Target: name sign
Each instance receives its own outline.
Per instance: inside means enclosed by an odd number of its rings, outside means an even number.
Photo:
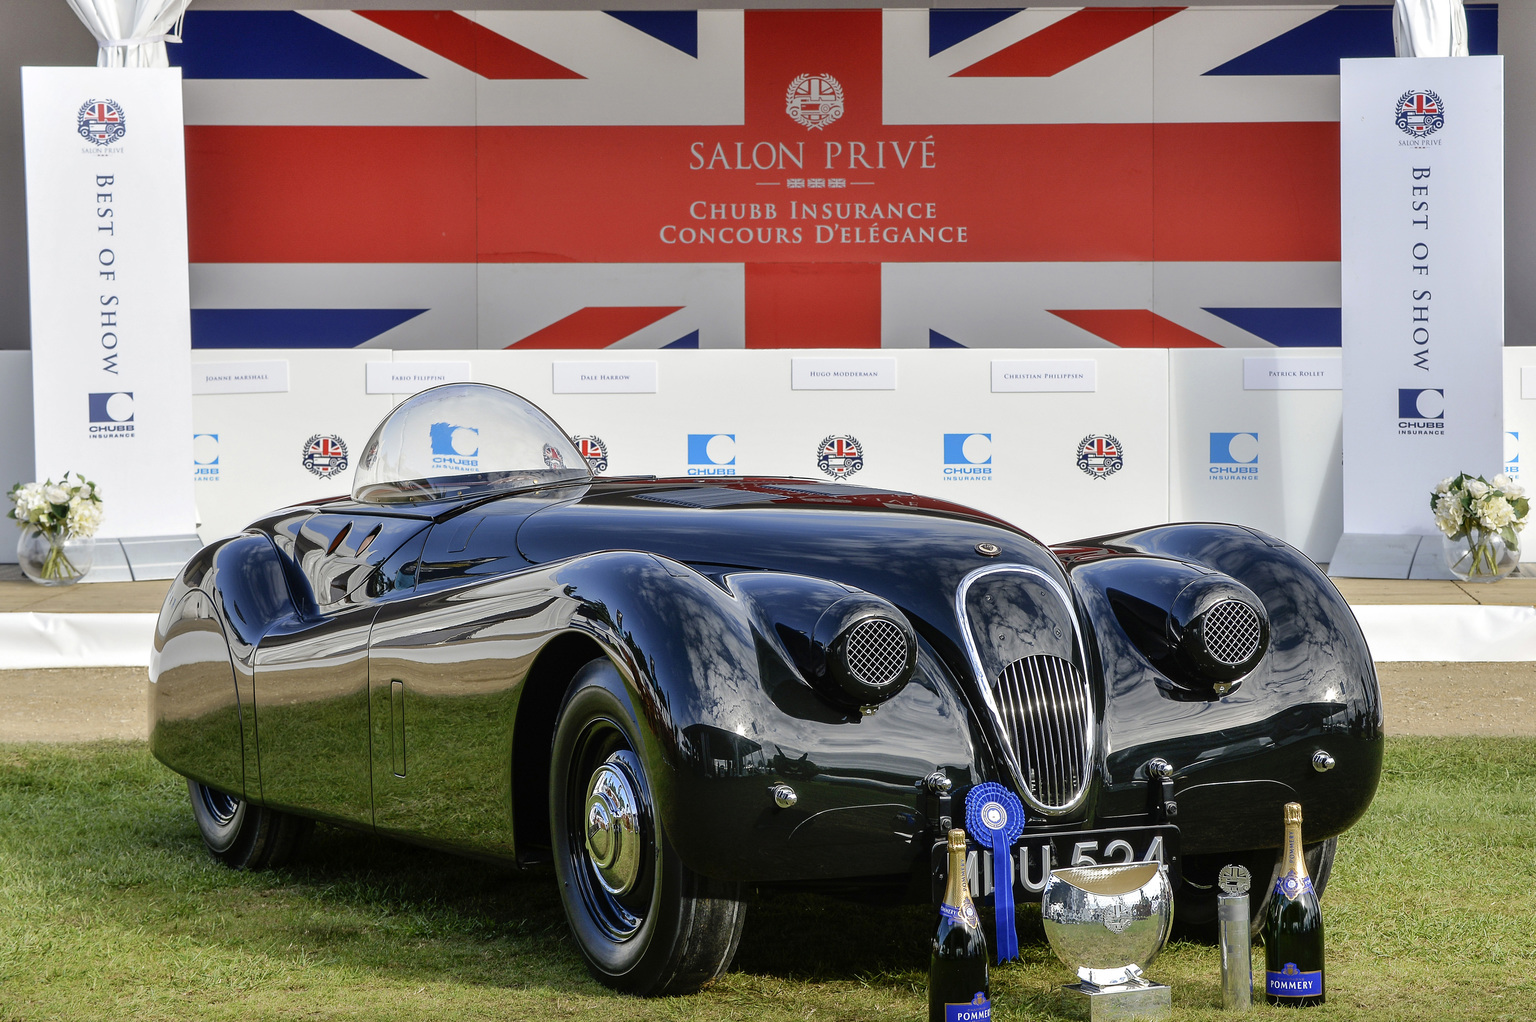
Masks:
[[[593,361],[552,362],[553,392],[557,394],[654,393],[658,391],[658,364],[654,361],[600,362]]]
[[[289,391],[289,362],[285,360],[195,363],[192,367],[192,394],[284,393]]]
[[[1096,392],[1096,360],[1083,360],[995,360],[991,362],[991,389],[993,393],[1017,392]]]
[[[440,362],[394,362],[376,361],[366,363],[366,393],[371,394],[412,394],[438,385],[470,381],[470,364],[466,361]]]
[[[896,390],[896,360],[892,358],[824,358],[798,357],[792,359],[792,390]]]
[[[1526,400],[1536,399],[1536,366],[1521,367],[1521,399]]]
[[[1341,390],[1343,385],[1342,357],[1249,357],[1244,359],[1244,390]]]

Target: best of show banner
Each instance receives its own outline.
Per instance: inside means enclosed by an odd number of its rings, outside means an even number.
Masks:
[[[1344,410],[1344,533],[1397,535],[1434,532],[1428,496],[1438,480],[1461,471],[1490,477],[1504,465],[1502,387],[1504,283],[1503,64],[1501,56],[1342,61],[1341,72],[1341,165]]]
[[[1338,58],[1392,52],[1391,6],[1317,7],[619,11],[191,10],[169,58],[185,70],[194,344],[197,348],[576,349],[623,348],[1287,347],[1339,345]],[[1467,12],[1472,52],[1497,53],[1497,7],[1483,3]]]
[[[179,69],[26,68],[22,68],[28,224],[36,474],[41,478],[77,472],[97,483],[104,500],[103,536],[184,536],[194,531],[193,486],[185,468],[191,456],[190,335],[181,78]]]

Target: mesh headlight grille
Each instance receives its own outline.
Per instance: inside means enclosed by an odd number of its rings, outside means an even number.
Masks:
[[[907,666],[908,650],[905,633],[895,622],[882,618],[871,618],[856,625],[849,634],[846,643],[846,657],[849,673],[861,683],[877,687],[885,686],[901,676]]]
[[[1215,604],[1205,615],[1201,632],[1209,655],[1218,662],[1230,666],[1238,666],[1250,660],[1258,649],[1261,636],[1261,624],[1257,613],[1246,603],[1238,600],[1228,599]]]

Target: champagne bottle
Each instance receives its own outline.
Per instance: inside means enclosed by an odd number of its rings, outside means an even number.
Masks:
[[[956,828],[948,833],[948,882],[931,951],[929,986],[929,1022],[989,1022],[991,1017],[987,943],[966,884],[966,838],[964,830]]]
[[[1265,996],[1269,1004],[1307,1006],[1325,1003],[1324,931],[1319,901],[1307,872],[1301,834],[1302,811],[1299,803],[1289,803],[1284,807],[1285,831],[1280,874],[1268,905],[1264,925],[1266,972]]]

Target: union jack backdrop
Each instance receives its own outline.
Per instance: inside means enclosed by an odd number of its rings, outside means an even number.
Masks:
[[[1391,5],[1365,7],[573,12],[481,11],[191,11],[170,58],[184,71],[194,347],[560,348],[1290,346],[1339,344],[1338,59],[1392,54]],[[1467,5],[1472,53],[1497,53],[1497,5]]]

